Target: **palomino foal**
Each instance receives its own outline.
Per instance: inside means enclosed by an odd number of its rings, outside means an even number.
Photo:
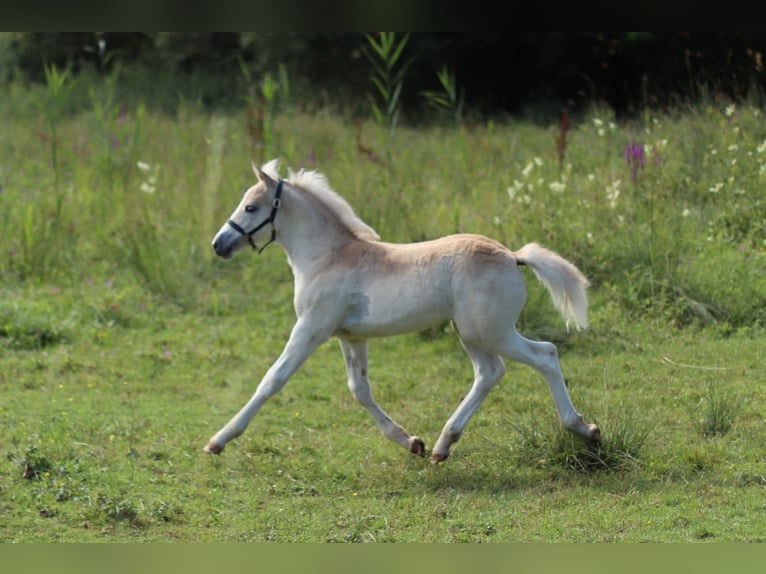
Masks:
[[[570,431],[590,442],[600,442],[599,426],[585,423],[574,407],[567,391],[553,343],[528,340],[514,328],[526,299],[526,287],[519,265],[529,266],[550,293],[554,304],[566,320],[581,328],[587,327],[587,280],[575,266],[558,255],[532,242],[514,253],[492,239],[477,235],[461,234],[413,244],[393,244],[378,241],[378,234],[357,217],[348,203],[332,190],[324,176],[314,171],[290,172],[287,180],[279,178],[277,159],[261,167],[252,166],[259,182],[247,190],[231,216],[214,238],[211,246],[225,260],[245,246],[277,241],[282,245],[294,276],[294,303],[297,320],[281,355],[265,374],[251,398],[237,414],[209,440],[204,450],[218,455],[230,441],[241,434],[267,399],[279,391],[313,351],[333,335],[338,338],[345,359],[349,388],[356,400],[368,410],[386,437],[417,455],[426,456],[425,443],[391,419],[373,399],[368,376],[368,339],[423,330],[450,319],[473,364],[475,378],[471,389],[445,424],[430,455],[433,463],[447,459],[451,447],[460,437],[468,421],[505,372],[503,357],[525,363],[537,370],[547,381],[561,423]]]

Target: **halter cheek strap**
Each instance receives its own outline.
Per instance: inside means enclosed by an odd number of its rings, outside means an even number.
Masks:
[[[269,217],[249,232],[244,230],[239,224],[230,219],[226,223],[241,235],[246,236],[252,248],[260,254],[270,243],[274,242],[276,235],[276,230],[273,224],[278,210],[281,205],[281,193],[284,180],[280,179],[277,186],[272,203],[272,208]],[[256,233],[267,224],[272,224],[272,232],[270,240],[259,249],[253,239],[254,234]]]

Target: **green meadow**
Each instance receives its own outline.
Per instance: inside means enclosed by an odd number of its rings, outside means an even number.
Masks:
[[[8,84],[0,94],[0,411],[0,539],[6,542],[234,541],[243,542],[758,542],[766,540],[766,429],[766,122],[758,105],[712,101],[617,121],[608,109],[593,107],[562,133],[558,123],[511,118],[430,121],[417,125],[355,118],[337,107],[273,99],[256,122],[251,105],[211,112],[190,96],[163,107],[121,91],[115,75],[97,83],[50,67],[45,85]],[[318,169],[385,241],[412,242],[458,232],[484,233],[515,249],[534,240],[574,261],[590,280],[590,329],[569,333],[533,274],[525,272],[530,296],[518,328],[526,336],[555,342],[575,407],[603,429],[602,448],[587,447],[560,429],[545,381],[529,367],[514,363],[471,421],[448,461],[434,466],[387,441],[349,392],[338,342],[325,343],[219,457],[201,451],[207,440],[245,403],[285,343],[294,320],[291,273],[279,245],[218,261],[209,243],[254,179],[250,164],[276,158],[286,167]],[[371,342],[371,379],[379,404],[429,448],[472,382],[472,367],[448,323],[426,332]]]

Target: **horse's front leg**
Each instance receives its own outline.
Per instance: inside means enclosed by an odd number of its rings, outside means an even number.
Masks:
[[[368,374],[368,344],[366,340],[358,341],[351,341],[340,338],[340,343],[345,359],[348,378],[348,386],[355,399],[368,410],[385,436],[416,455],[425,456],[425,447],[423,442],[419,437],[409,434],[386,414],[376,402],[372,394]]]
[[[204,449],[207,453],[218,454],[223,450],[227,443],[241,434],[264,403],[282,388],[289,379],[318,346],[329,338],[329,332],[311,325],[309,321],[303,319],[299,319],[292,331],[286,347],[278,359],[267,372],[258,385],[252,397],[242,409],[222,428],[210,439]]]

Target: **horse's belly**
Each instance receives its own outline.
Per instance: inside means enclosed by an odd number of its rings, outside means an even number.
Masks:
[[[425,330],[450,318],[450,308],[448,298],[438,292],[392,287],[388,290],[366,295],[357,293],[356,300],[336,334],[340,336],[364,338],[388,336]]]

